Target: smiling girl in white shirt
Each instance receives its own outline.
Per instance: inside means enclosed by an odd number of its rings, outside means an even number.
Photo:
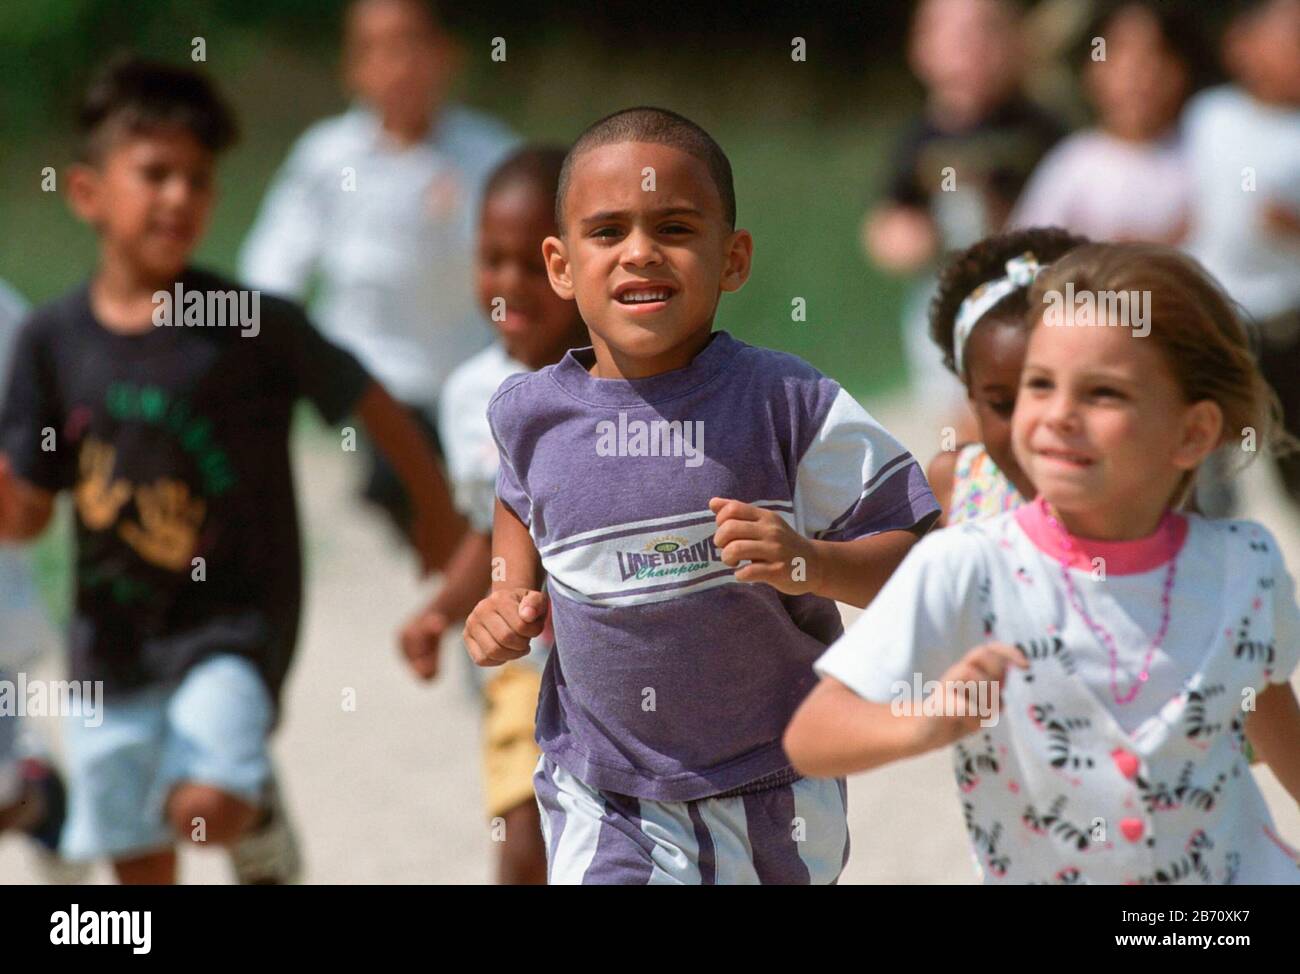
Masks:
[[[830,777],[867,769],[951,743],[963,812],[977,864],[989,882],[1300,883],[1296,854],[1278,834],[1242,750],[1246,737],[1292,797],[1300,800],[1300,707],[1288,682],[1300,659],[1300,611],[1277,544],[1264,527],[1247,521],[1214,521],[1176,511],[1199,465],[1219,446],[1267,444],[1278,408],[1249,353],[1244,330],[1219,289],[1196,263],[1168,248],[1151,245],[1089,245],[1073,251],[1039,275],[1030,294],[1031,335],[1013,422],[1013,450],[1040,496],[1018,510],[936,532],[917,545],[864,615],[816,664],[823,678],[793,719],[785,740],[792,761],[805,774]],[[1056,322],[1035,313],[1071,282],[1076,296],[1111,291],[1149,295],[1149,330],[1077,310]]]

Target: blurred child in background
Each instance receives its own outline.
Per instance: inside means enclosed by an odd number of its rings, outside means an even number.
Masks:
[[[1097,240],[1178,243],[1186,233],[1190,206],[1190,178],[1177,122],[1185,102],[1205,78],[1211,58],[1189,10],[1166,2],[1121,0],[1107,5],[1085,33],[1083,83],[1096,115],[1096,126],[1071,134],[1054,147],[1036,169],[1010,220],[1013,226],[1059,226]]]
[[[477,310],[471,283],[474,228],[483,181],[516,140],[497,121],[448,101],[460,56],[428,0],[355,0],[347,6],[343,47],[346,84],[356,103],[347,113],[316,123],[298,141],[272,184],[242,252],[239,269],[251,286],[301,299],[314,281],[319,288],[312,312],[329,339],[352,353],[412,414],[437,452],[437,397],[451,369],[490,343],[490,334]],[[382,507],[405,532],[412,510],[392,467],[374,452],[363,496]]]
[[[896,145],[883,199],[868,212],[863,225],[864,246],[871,259],[889,272],[910,276],[927,272],[944,253],[965,248],[1002,228],[1027,179],[1046,151],[1065,133],[1061,123],[1028,101],[1020,90],[1024,63],[1020,4],[1012,0],[923,0],[915,12],[908,52],[911,67],[927,91],[925,110]],[[944,421],[964,411],[962,390],[945,370],[927,337],[925,309],[934,288],[929,278],[914,292],[904,316],[904,334],[913,388],[923,388],[929,402],[941,401]]]
[[[56,870],[59,843],[66,813],[66,791],[57,770],[41,755],[39,747],[31,754],[31,734],[24,734],[24,720],[7,707],[0,709],[0,834],[10,830],[25,833],[35,840],[42,865],[52,880],[74,879],[72,874]],[[0,685],[11,706],[17,703],[16,689],[10,689],[20,671],[45,651],[54,641],[26,551],[0,541]],[[0,398],[9,372],[9,359],[19,325],[27,310],[25,302],[4,283],[0,281]]]
[[[944,363],[963,384],[978,427],[979,439],[937,454],[926,473],[943,511],[943,523],[954,523],[1011,510],[1035,496],[1035,489],[1011,451],[1011,425],[1028,338],[1028,292],[1035,278],[1048,264],[1087,240],[1056,228],[1034,228],[993,236],[956,255],[940,274],[938,288],[931,307],[931,335],[943,356]]]
[[[1245,424],[1271,442],[1277,406],[1250,353],[1246,333],[1225,296],[1194,261],[1166,246],[1093,244],[1076,248],[1039,275],[1029,293],[1028,307],[1044,310],[1049,294],[1150,291],[1149,332],[1137,341],[1124,322],[1066,307],[1055,321],[1035,312],[1011,431],[1015,457],[1039,492],[1035,500],[1000,516],[975,519],[923,539],[855,624],[816,664],[824,679],[797,712],[785,739],[792,761],[805,773],[828,777],[871,768],[949,745],[973,856],[987,883],[1297,883],[1300,859],[1279,835],[1244,751],[1247,738],[1292,799],[1300,802],[1300,707],[1289,681],[1300,660],[1300,609],[1278,545],[1265,528],[1252,522],[1213,520],[1176,511],[1198,465]]]
[[[49,522],[56,493],[70,491],[75,503],[75,601],[69,634],[72,679],[102,683],[103,723],[65,722],[71,804],[63,845],[69,859],[112,859],[120,882],[174,882],[177,840],[228,846],[241,883],[292,882],[299,870],[297,849],[271,773],[267,739],[277,719],[277,700],[295,648],[301,600],[300,540],[288,443],[294,405],[309,398],[328,423],[339,423],[352,409],[392,461],[418,504],[414,543],[427,570],[445,563],[462,528],[433,455],[412,420],[350,355],[321,338],[297,305],[247,290],[188,263],[206,228],[214,197],[215,156],[235,138],[235,122],[206,78],[194,72],[138,60],[112,63],[92,84],[80,109],[80,158],[67,175],[71,205],[98,236],[98,261],[87,282],[35,311],[19,331],[0,426],[0,539],[34,539]],[[233,296],[239,311],[210,318],[222,296]]]
[[[499,456],[487,419],[487,405],[506,377],[556,363],[569,348],[588,345],[587,333],[574,303],[560,298],[551,289],[542,250],[543,240],[556,234],[555,199],[565,148],[530,145],[513,153],[492,173],[484,192],[476,260],[478,297],[484,313],[495,325],[499,340],[458,367],[446,382],[440,414],[441,434],[458,507],[471,525],[450,561],[435,599],[403,629],[402,648],[414,671],[425,680],[438,674],[442,639],[453,626],[459,626],[492,585],[492,527]],[[545,883],[546,859],[532,778],[540,753],[534,738],[534,719],[549,640],[538,636],[530,654],[493,672],[483,687],[486,710],[483,766],[488,816],[505,827],[497,864],[497,881],[503,884]]]
[[[1223,41],[1224,63],[1233,82],[1203,92],[1188,105],[1184,124],[1193,180],[1192,223],[1187,246],[1255,322],[1262,371],[1281,399],[1287,431],[1300,434],[1300,234],[1300,0],[1249,0],[1236,4]],[[1300,505],[1300,456],[1293,454],[1276,458],[1290,500]],[[1217,511],[1227,502],[1216,494],[1203,501]]]

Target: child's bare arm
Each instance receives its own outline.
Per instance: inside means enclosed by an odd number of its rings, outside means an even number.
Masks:
[[[493,591],[521,588],[530,591],[539,591],[543,576],[540,558],[528,528],[510,509],[498,499],[495,504],[495,509],[492,542],[492,558],[496,562],[492,586]]]
[[[425,438],[407,412],[377,383],[371,383],[360,399],[357,412],[377,447],[394,468],[414,506],[415,516],[412,534],[425,573],[440,569],[448,562],[465,530],[465,521],[454,508],[446,481],[438,463]]]
[[[14,475],[7,458],[0,453],[0,541],[25,541],[37,537],[47,526],[53,510],[53,494],[32,485]]]
[[[800,773],[815,777],[835,777],[866,770],[923,753],[927,748],[922,726],[925,718],[900,718],[891,713],[890,705],[867,701],[833,678],[824,677],[800,706],[784,735],[784,748],[793,765]]]
[[[911,530],[893,530],[850,541],[827,541],[807,539],[794,530],[777,512],[725,498],[715,498],[709,501],[718,525],[714,543],[721,549],[723,562],[734,567],[744,560],[751,563],[737,569],[735,579],[744,582],[764,582],[787,594],[815,594],[860,607],[869,604],[918,539]]]
[[[927,479],[939,505],[941,514],[934,527],[939,528],[946,526],[946,516],[951,503],[957,455],[957,451],[941,451],[932,459],[926,472]]]
[[[467,619],[464,634],[465,643],[472,658],[479,666],[497,666],[529,653],[529,641],[543,631],[548,606],[545,594],[540,591],[542,580],[541,561],[528,529],[513,512],[498,500],[495,509],[493,537],[493,574],[492,593],[478,603]]]
[[[1277,202],[1272,202],[1265,208],[1265,223],[1269,231],[1278,236],[1290,239],[1285,242],[1293,244],[1300,239],[1300,212],[1283,203]]]
[[[975,647],[944,673],[939,682],[945,699],[941,707],[926,707],[914,700],[906,712],[895,713],[893,705],[869,701],[832,677],[825,677],[798,709],[784,736],[785,749],[796,769],[811,776],[833,777],[866,770],[948,745],[981,728],[978,700],[979,683],[992,684],[991,698],[1000,704],[1001,686],[1008,664],[1027,669],[1028,663],[1020,651],[1005,644],[991,643]]]
[[[437,675],[442,637],[453,623],[465,619],[490,587],[492,548],[491,536],[481,532],[467,531],[444,569],[441,586],[429,605],[410,619],[400,633],[401,649],[409,664],[420,678],[428,680]]]
[[[872,601],[918,540],[917,535],[907,530],[895,530],[845,542],[812,541],[819,581],[815,590],[816,594],[864,609]]]
[[[1246,733],[1252,746],[1259,756],[1268,766],[1294,800],[1300,803],[1300,705],[1290,684],[1272,684],[1257,696],[1255,712],[1248,715],[1246,722]]]
[[[492,539],[490,534],[467,530],[444,570],[442,584],[431,604],[432,609],[445,615],[448,619],[459,620],[466,618],[477,603],[491,589],[492,559]]]
[[[938,235],[932,219],[927,211],[918,207],[891,203],[885,203],[868,212],[862,223],[862,241],[864,249],[871,260],[886,270],[896,274],[912,274],[924,267],[934,256],[938,248]]]

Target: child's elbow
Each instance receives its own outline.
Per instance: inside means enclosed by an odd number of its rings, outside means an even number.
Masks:
[[[783,735],[783,746],[786,754],[795,770],[806,777],[835,777],[837,772],[829,763],[824,744],[826,737],[815,728],[816,721],[806,702],[796,713]]]

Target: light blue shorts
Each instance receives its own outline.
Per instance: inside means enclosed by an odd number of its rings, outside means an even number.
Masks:
[[[176,783],[185,782],[208,785],[253,804],[260,804],[271,771],[266,742],[273,721],[273,703],[254,665],[243,657],[224,655],[208,658],[191,669],[178,686],[150,688],[103,700],[102,724],[87,727],[82,717],[65,718],[69,789],[69,814],[62,841],[62,855],[71,860],[129,857],[172,846],[177,840],[165,816],[166,799]]]

